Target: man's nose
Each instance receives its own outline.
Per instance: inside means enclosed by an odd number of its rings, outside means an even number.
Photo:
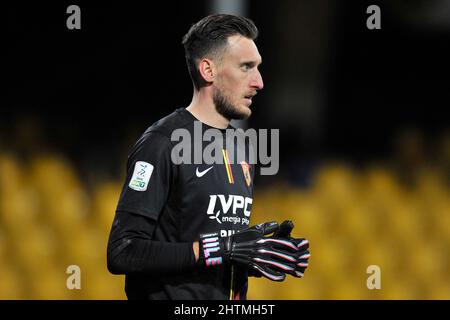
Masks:
[[[263,89],[264,85],[263,82],[262,77],[259,71],[256,71],[256,73],[252,79],[251,83],[251,87],[256,89],[259,90]]]

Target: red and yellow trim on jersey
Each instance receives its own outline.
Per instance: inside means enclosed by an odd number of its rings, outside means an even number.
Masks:
[[[228,179],[230,184],[234,184],[234,179],[232,170],[228,157],[227,151],[224,149],[222,149],[223,159],[224,157],[224,163],[226,168]]]

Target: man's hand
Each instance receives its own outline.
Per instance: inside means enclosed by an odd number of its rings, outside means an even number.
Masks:
[[[199,243],[199,262],[201,265],[212,266],[224,263],[231,263],[245,266],[254,272],[274,281],[284,281],[286,273],[296,276],[303,276],[299,273],[297,264],[303,259],[308,259],[305,257],[301,258],[304,248],[308,242],[299,243],[288,238],[272,236],[267,236],[279,230],[279,226],[277,222],[266,222],[240,231],[228,237],[221,238],[217,232],[201,235]]]

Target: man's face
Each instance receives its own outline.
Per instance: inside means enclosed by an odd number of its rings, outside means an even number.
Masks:
[[[228,37],[228,46],[222,54],[220,60],[217,64],[217,76],[213,84],[213,99],[217,111],[227,119],[247,119],[251,114],[250,106],[252,102],[252,97],[257,94],[257,90],[263,89],[263,82],[258,67],[261,63],[261,58],[254,41],[239,35]]]

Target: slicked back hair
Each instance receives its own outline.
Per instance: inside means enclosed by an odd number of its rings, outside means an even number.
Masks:
[[[254,23],[249,19],[244,17],[226,14],[214,14],[205,17],[193,25],[188,32],[183,38],[182,43],[184,45],[186,61],[190,75],[194,85],[197,90],[204,86],[206,83],[202,77],[198,69],[198,63],[203,58],[219,58],[221,53],[226,49],[228,43],[227,40],[229,36],[240,35],[255,41],[258,35],[258,30]]]

